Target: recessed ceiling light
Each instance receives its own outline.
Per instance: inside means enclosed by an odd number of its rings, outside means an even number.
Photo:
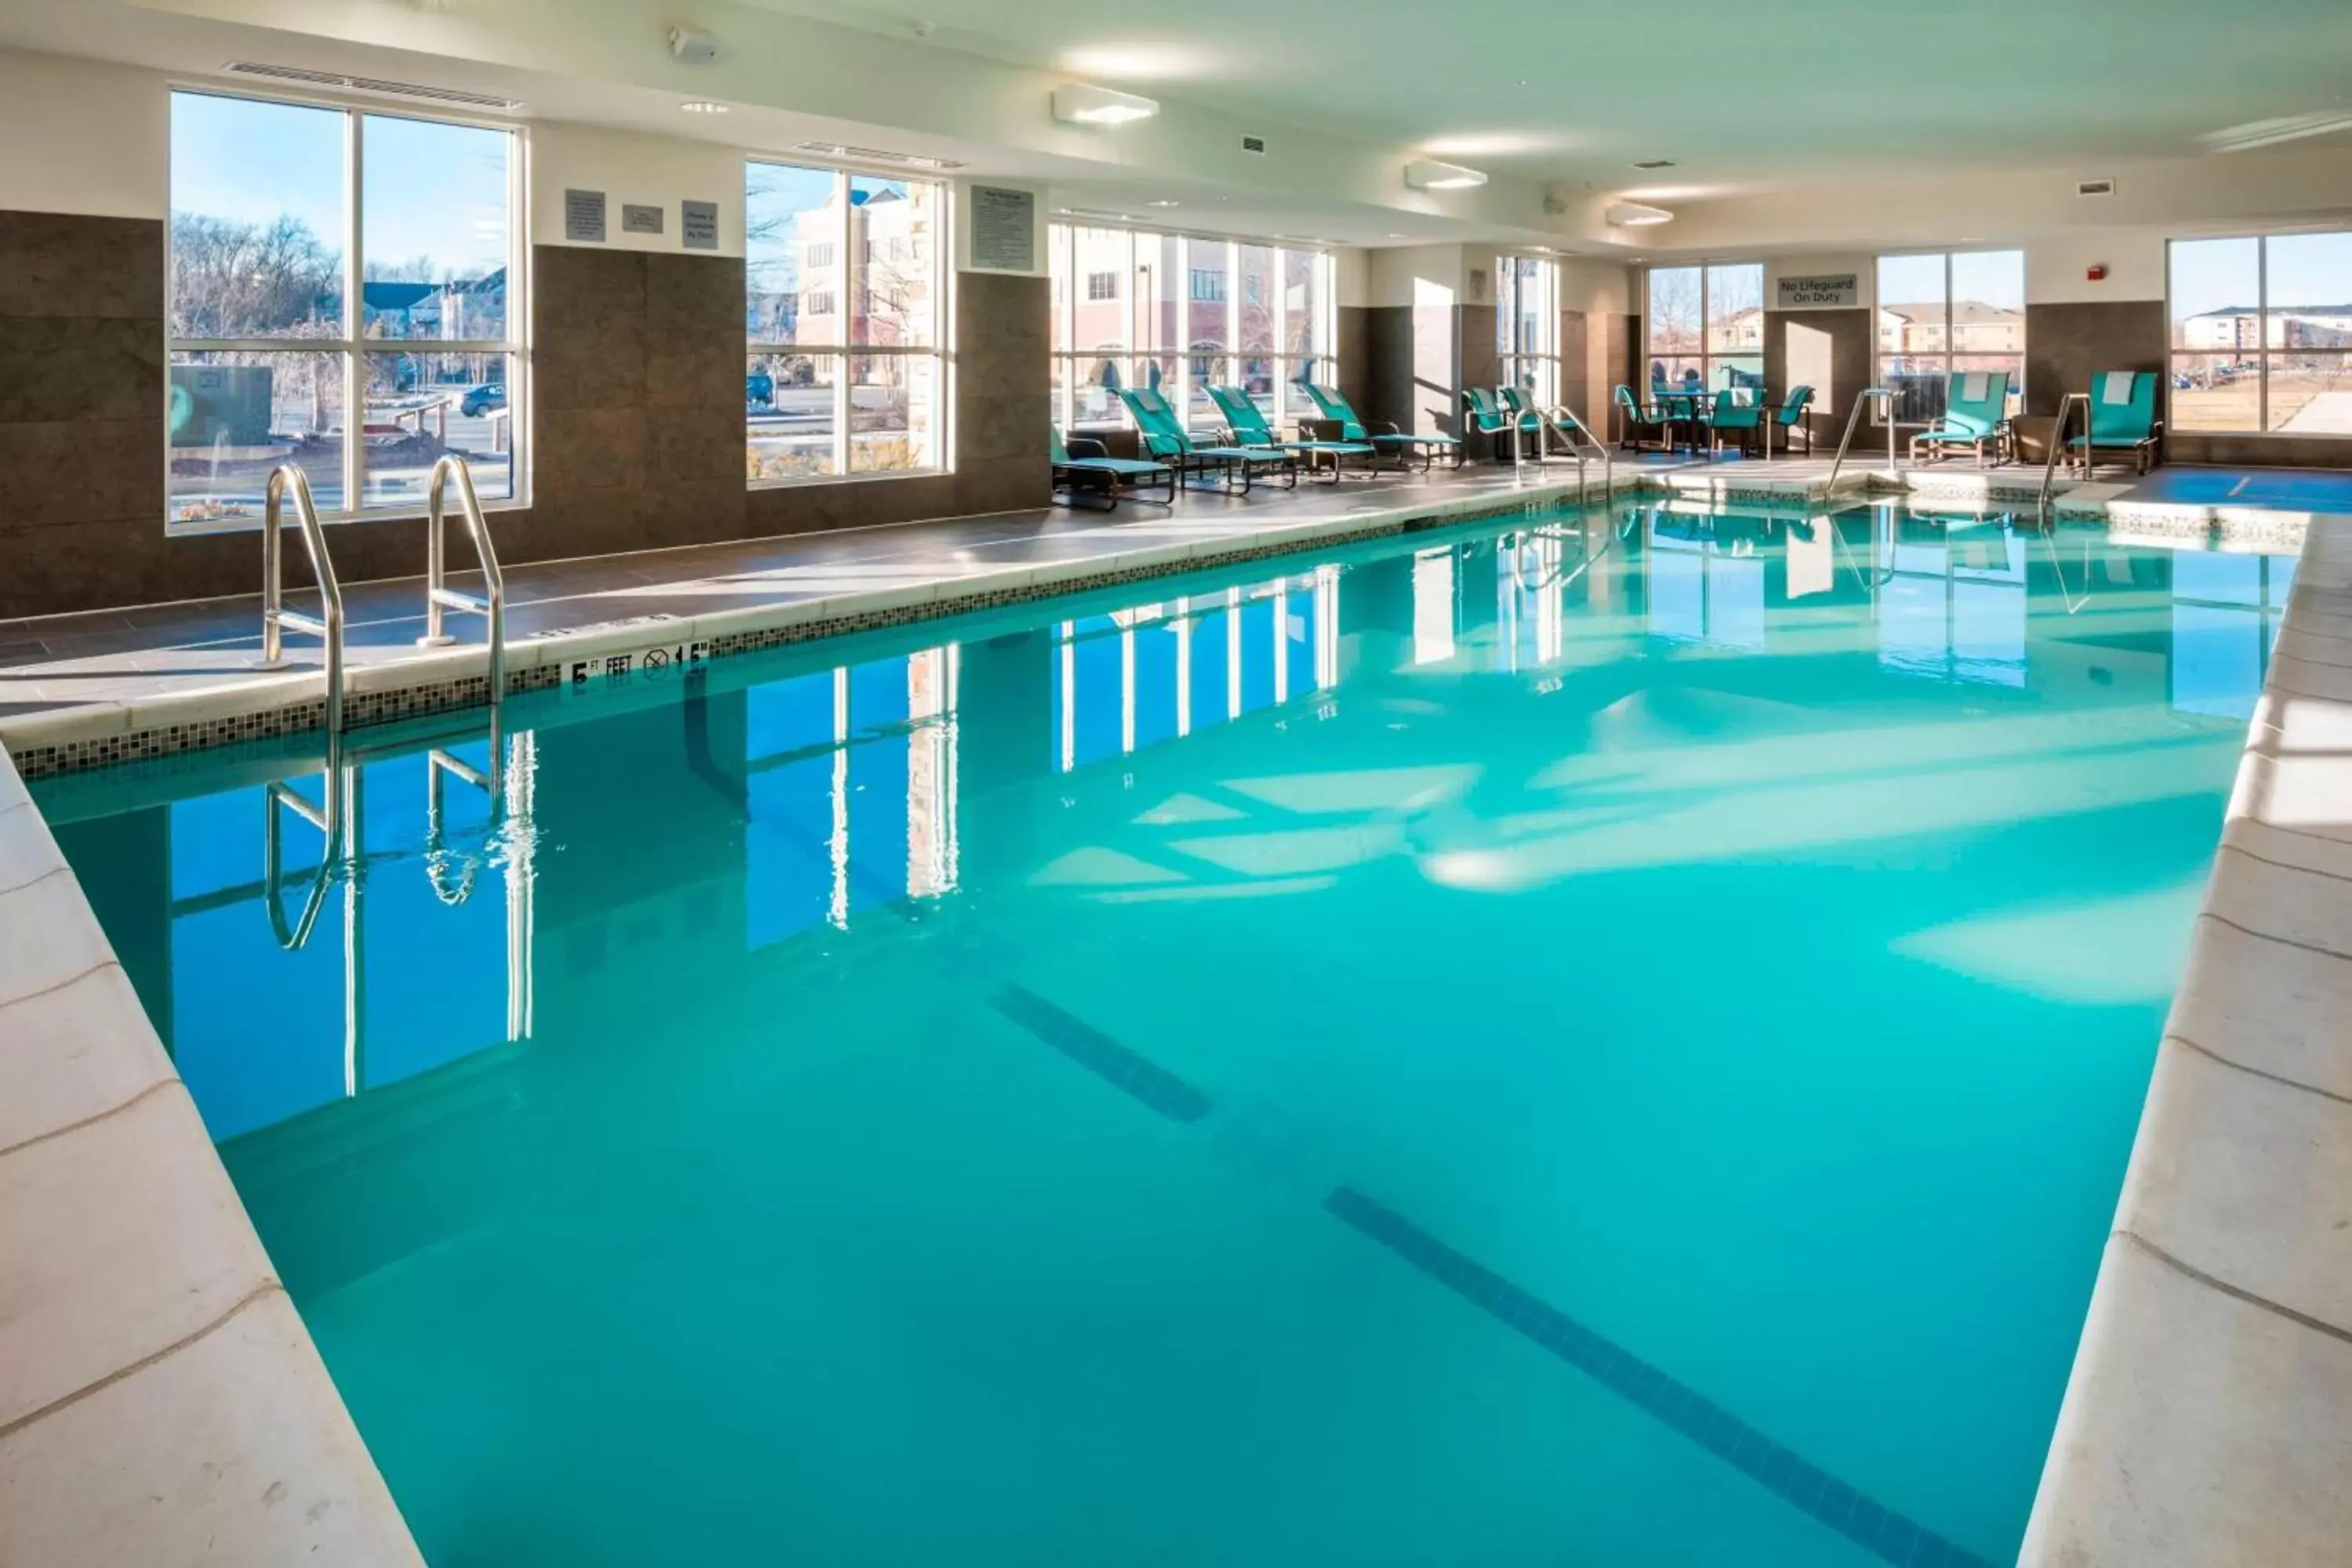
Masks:
[[[1672,221],[1674,215],[1671,211],[1640,203],[1622,201],[1611,205],[1605,209],[1604,218],[1610,225],[1621,226],[1637,226],[1662,224]]]
[[[678,106],[686,112],[710,115],[722,114],[729,111],[729,106],[713,100],[687,100]]]
[[[1151,118],[1160,113],[1160,103],[1150,99],[1086,84],[1071,83],[1055,89],[1051,100],[1055,119],[1075,123],[1110,127]]]
[[[1148,205],[1156,208],[1176,208],[1181,205],[1180,201],[1170,199],[1161,199],[1150,202]]]
[[[1643,170],[1653,170],[1675,167],[1675,161],[1667,159],[1654,159],[1633,163],[1633,167]]]
[[[1471,188],[1486,185],[1488,177],[1479,171],[1433,160],[1412,160],[1405,165],[1405,184],[1411,188],[1425,190],[1446,190]]]

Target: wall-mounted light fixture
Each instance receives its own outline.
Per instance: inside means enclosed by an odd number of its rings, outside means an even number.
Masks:
[[[1405,165],[1404,179],[1408,188],[1425,190],[1442,190],[1473,188],[1487,184],[1488,175],[1474,169],[1433,160],[1412,160]]]
[[[1056,89],[1053,96],[1054,118],[1066,122],[1097,126],[1115,126],[1151,118],[1160,113],[1160,105],[1152,100],[1086,84],[1071,83]]]
[[[1613,226],[1639,226],[1663,224],[1672,221],[1675,216],[1670,210],[1634,202],[1619,202],[1612,204],[1606,208],[1604,216],[1607,222]]]

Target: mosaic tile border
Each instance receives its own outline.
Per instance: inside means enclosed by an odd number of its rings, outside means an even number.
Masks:
[[[1404,518],[1370,517],[1360,526],[1329,529],[1307,539],[1275,540],[1172,560],[1003,588],[957,595],[953,581],[943,584],[940,597],[898,606],[695,639],[712,660],[838,637],[1310,552],[1318,547],[1541,511],[1560,498],[1548,495]],[[325,721],[322,697],[254,711],[22,748],[11,754],[22,777],[29,781],[319,731]],[[478,675],[346,695],[346,728],[357,730],[484,706],[488,677]],[[509,671],[506,685],[509,696],[555,688],[564,680],[564,659]],[[559,657],[565,640],[614,628],[604,626],[570,628],[536,637],[516,647],[536,645]]]

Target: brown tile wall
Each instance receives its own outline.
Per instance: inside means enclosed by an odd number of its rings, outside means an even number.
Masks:
[[[1872,384],[1874,370],[1873,310],[1766,310],[1764,338],[1767,385],[1777,399],[1793,385],[1811,385],[1816,392],[1807,421],[1815,446],[1835,445],[1857,395]]]
[[[0,616],[152,594],[161,584],[146,559],[150,536],[160,535],[164,504],[163,236],[161,222],[0,211]]]
[[[743,261],[735,258],[542,246],[533,248],[532,505],[493,516],[501,561],[512,563],[1040,506],[1048,501],[1044,445],[1048,283],[1043,279],[958,274],[957,472],[939,477],[748,491],[745,474]],[[258,545],[249,533],[165,537],[163,236],[161,222],[0,212],[0,618],[248,592],[259,584]],[[422,523],[385,521],[335,529],[331,536],[339,573],[347,583],[416,574],[425,558]],[[289,583],[308,580],[297,548]]]
[[[1372,310],[1364,307],[1341,306],[1336,310],[1338,337],[1336,347],[1339,390],[1364,417],[1379,417],[1370,412],[1373,388],[1370,375]]]
[[[2025,414],[2054,415],[2065,392],[2090,391],[2095,375],[2105,371],[2164,371],[2168,336],[2165,304],[2161,300],[2028,304]]]

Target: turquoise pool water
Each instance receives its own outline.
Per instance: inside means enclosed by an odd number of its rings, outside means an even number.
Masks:
[[[344,777],[352,867],[319,879],[320,831],[266,792],[326,801],[319,761],[285,743],[49,783],[38,792],[429,1561],[457,1564],[1837,1564],[2005,1563],[2020,1541],[2291,563],[1882,510],[1789,519],[1645,508],[1433,532],[518,700],[494,753],[480,730],[364,732]]]

